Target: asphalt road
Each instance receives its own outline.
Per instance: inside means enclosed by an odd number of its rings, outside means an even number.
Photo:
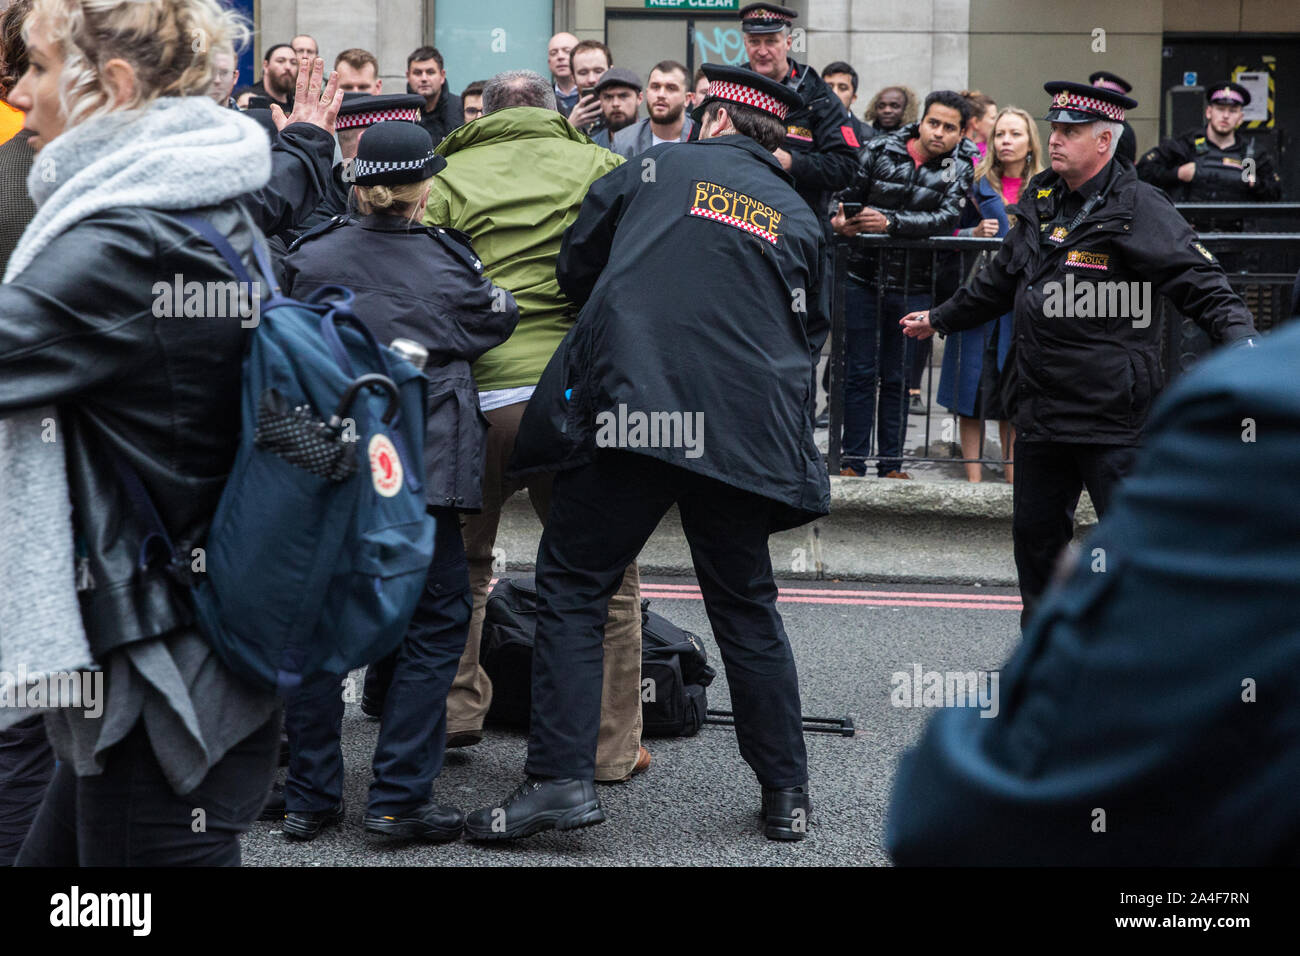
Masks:
[[[790,845],[764,840],[758,821],[759,788],[728,727],[707,726],[694,738],[645,740],[654,757],[650,770],[628,783],[599,788],[607,822],[565,834],[551,832],[510,844],[388,845],[374,842],[360,827],[378,724],[363,718],[357,704],[347,704],[344,723],[346,821],[307,844],[288,841],[274,823],[255,823],[243,843],[244,865],[333,866],[358,865],[887,865],[883,847],[884,819],[897,760],[917,738],[932,710],[891,706],[891,676],[920,664],[923,671],[979,671],[999,668],[1018,639],[1019,596],[1011,589],[951,588],[782,581],[782,611],[798,664],[805,715],[853,717],[855,736],[807,734],[813,809],[807,840]],[[527,740],[518,733],[490,731],[481,745],[452,752],[435,788],[439,798],[468,810],[498,802],[520,781]],[[682,627],[701,635],[720,674],[709,690],[709,707],[729,710],[728,692],[703,605],[688,578],[657,578],[642,583],[652,607]]]

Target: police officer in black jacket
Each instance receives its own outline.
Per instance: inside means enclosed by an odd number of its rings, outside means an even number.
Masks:
[[[1132,89],[1131,84],[1121,77],[1108,71],[1097,71],[1089,76],[1089,83],[1095,87],[1106,89],[1125,95],[1129,94]],[[1128,121],[1123,121],[1123,129],[1115,154],[1116,158],[1133,165],[1136,161],[1136,139],[1134,131]]]
[[[1244,108],[1252,101],[1249,91],[1238,83],[1226,82],[1210,87],[1207,92],[1206,125],[1165,140],[1143,157],[1137,168],[1140,178],[1165,190],[1175,202],[1235,202],[1242,203],[1275,201],[1281,197],[1281,179],[1273,154],[1253,137],[1238,137],[1236,131],[1243,119]]]
[[[1253,319],[1215,259],[1163,193],[1138,179],[1132,166],[1111,161],[1125,112],[1137,103],[1119,93],[1076,83],[1055,82],[1044,85],[1053,98],[1049,113],[1051,167],[1026,185],[1025,200],[1008,210],[1019,217],[993,262],[946,302],[928,312],[911,312],[901,320],[907,334],[918,337],[973,328],[1014,309],[1016,463],[1013,538],[1026,623],[1045,588],[1058,555],[1072,537],[1073,513],[1083,486],[1087,488],[1099,515],[1105,514],[1118,481],[1129,471],[1152,402],[1161,387],[1159,323],[1154,321],[1156,292],[1167,297],[1179,311],[1195,320],[1214,342],[1230,342],[1254,335]]]
[[[326,285],[342,285],[355,291],[354,312],[385,345],[401,338],[407,354],[421,361],[429,382],[424,454],[427,507],[437,520],[434,557],[423,594],[405,638],[373,691],[381,721],[364,827],[379,835],[438,842],[458,838],[464,820],[459,810],[429,799],[431,785],[441,770],[445,740],[445,701],[466,643],[472,604],[458,512],[481,508],[482,458],[486,428],[470,363],[510,336],[519,318],[513,297],[483,276],[481,263],[463,234],[419,224],[432,175],[444,166],[427,132],[412,120],[377,123],[361,138],[353,168],[361,217],[338,216],[300,239],[285,260],[286,292],[301,297]],[[286,706],[285,721],[291,744],[283,832],[296,839],[310,839],[342,817],[342,761],[340,738],[343,703],[337,675],[308,682]]]
[[[752,3],[740,9],[743,39],[749,60],[743,66],[787,87],[799,97],[800,103],[786,117],[786,136],[775,154],[782,167],[792,174],[798,192],[819,215],[828,207],[830,194],[849,185],[857,168],[856,151],[860,144],[853,130],[847,110],[814,69],[787,57],[792,44],[791,25],[797,14],[778,3]]]
[[[639,158],[654,165],[653,181],[643,178],[643,162],[626,164],[594,183],[564,241],[556,270],[561,288],[581,312],[548,365],[524,416],[511,471],[559,470],[537,561],[538,622],[533,665],[531,733],[525,782],[503,804],[470,813],[465,830],[472,839],[513,839],[551,828],[567,830],[604,821],[593,783],[602,676],[600,648],[607,604],[627,567],[673,503],[677,503],[732,694],[739,749],[761,782],[764,832],[771,839],[803,839],[810,810],[796,668],[777,608],[767,536],[828,513],[829,481],[813,437],[814,371],[829,325],[825,240],[818,216],[801,198],[772,152],[780,145],[788,112],[801,102],[789,88],[746,69],[710,65],[699,142],[654,146]],[[688,263],[696,282],[663,282],[654,297],[645,295],[644,276],[678,277]]]

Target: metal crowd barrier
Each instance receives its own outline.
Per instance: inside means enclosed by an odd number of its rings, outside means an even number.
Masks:
[[[965,280],[982,251],[996,252],[1003,240],[960,237],[903,240],[875,235],[836,238],[832,248],[834,271],[828,383],[829,425],[826,460],[830,474],[839,474],[846,461],[843,452],[847,332],[845,295],[850,251],[857,245],[880,274],[888,259],[900,261],[906,293],[929,296],[932,307],[948,299]],[[1265,334],[1290,318],[1292,292],[1300,266],[1300,203],[1245,206],[1226,204],[1189,204],[1177,207],[1189,218],[1234,216],[1273,217],[1273,222],[1297,227],[1293,232],[1206,232],[1199,239],[1220,260],[1233,288],[1243,297],[1261,333]],[[869,328],[875,339],[876,368],[870,387],[878,403],[883,386],[898,407],[901,422],[898,447],[902,470],[920,463],[967,463],[1000,466],[1003,458],[988,456],[985,447],[986,424],[980,425],[980,448],[977,458],[953,457],[959,438],[956,422],[935,424],[956,413],[937,414],[937,369],[933,356],[919,362],[915,349],[904,348],[894,375],[881,376],[882,320]],[[1207,337],[1192,320],[1178,313],[1168,301],[1158,295],[1153,321],[1159,323],[1163,377],[1166,385],[1190,366],[1211,347]],[[908,378],[916,373],[927,412],[909,442]],[[852,458],[869,469],[882,459],[878,430],[878,407],[872,416],[867,454]],[[984,348],[976,348],[949,361],[957,380],[970,361],[984,367]],[[874,298],[877,317],[883,312],[885,291],[881,283],[871,283],[865,290]],[[976,340],[955,335],[946,339],[944,349],[960,348]],[[884,320],[896,326],[899,315],[884,315]],[[899,376],[904,380],[901,390],[893,387]]]

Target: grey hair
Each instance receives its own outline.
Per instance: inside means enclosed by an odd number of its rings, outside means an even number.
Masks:
[[[491,78],[484,88],[482,105],[484,115],[503,109],[515,107],[533,107],[551,110],[558,109],[553,85],[536,72],[528,70],[512,70],[500,73]]]
[[[1108,156],[1113,156],[1116,150],[1124,128],[1122,123],[1113,121],[1103,121],[1099,120],[1092,124],[1092,134],[1094,139],[1100,138],[1103,131],[1111,131],[1111,139]]]

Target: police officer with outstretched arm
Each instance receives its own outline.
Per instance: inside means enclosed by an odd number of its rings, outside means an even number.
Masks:
[[[1100,517],[1105,514],[1117,483],[1128,473],[1153,399],[1163,385],[1154,294],[1164,295],[1218,344],[1251,337],[1256,330],[1246,304],[1231,290],[1222,268],[1162,192],[1138,179],[1132,165],[1113,161],[1125,113],[1137,103],[1116,91],[1069,82],[1051,82],[1044,87],[1054,97],[1048,114],[1050,167],[1027,184],[1022,201],[1008,210],[1019,218],[994,260],[948,301],[930,311],[911,312],[900,320],[908,336],[923,337],[973,328],[1014,309],[1014,422],[1017,429],[1013,540],[1026,623],[1045,588],[1059,554],[1072,537],[1074,509],[1085,486]]]
[[[840,100],[816,71],[787,56],[792,46],[791,25],[797,14],[778,3],[752,3],[740,9],[743,42],[749,60],[743,66],[787,87],[797,95],[799,103],[785,118],[785,137],[774,153],[783,168],[792,174],[798,193],[819,213],[828,208],[831,192],[848,187],[857,170],[857,150],[860,144],[854,132],[848,112]]]
[[[707,64],[708,93],[695,118],[702,123],[699,142],[656,146],[595,182],[565,238],[555,272],[561,288],[581,312],[547,367],[518,432],[512,471],[559,470],[535,567],[539,608],[533,664],[531,729],[525,782],[500,804],[469,813],[465,830],[471,839],[514,839],[552,828],[569,830],[605,820],[593,783],[602,683],[601,646],[608,602],[622,576],[672,504],[677,504],[710,621],[728,674],[740,753],[759,778],[765,836],[785,841],[805,838],[811,804],[795,661],[778,611],[767,537],[829,512],[829,481],[813,437],[814,369],[830,324],[823,227],[776,158],[790,110],[801,103],[792,90],[750,70]],[[688,283],[664,282],[655,297],[645,295],[644,276],[681,276],[685,268],[700,278]]]

